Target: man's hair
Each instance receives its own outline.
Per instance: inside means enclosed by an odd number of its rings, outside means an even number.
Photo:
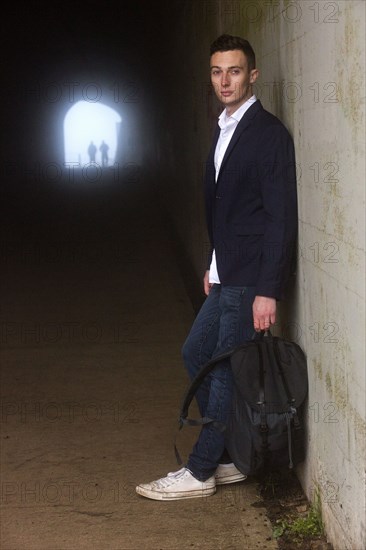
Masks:
[[[227,35],[229,34],[223,34],[216,39],[210,46],[210,53],[211,57],[214,53],[233,50],[241,50],[246,57],[249,71],[253,70],[256,66],[255,54],[253,49],[250,44],[247,40],[237,36]]]

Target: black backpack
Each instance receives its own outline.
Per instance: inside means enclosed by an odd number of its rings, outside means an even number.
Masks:
[[[305,459],[305,440],[302,422],[304,405],[308,389],[307,366],[305,354],[298,344],[272,335],[268,330],[255,336],[250,342],[243,344],[228,352],[214,358],[202,367],[185,394],[179,418],[179,430],[185,425],[201,425],[214,422],[217,428],[225,431],[226,448],[234,464],[243,474],[250,475],[265,473],[285,467],[291,468]],[[226,426],[208,417],[196,420],[188,418],[188,409],[197,389],[203,380],[215,367],[217,362],[229,358],[234,378],[234,385],[232,406]],[[178,463],[182,463],[175,445],[175,450]]]

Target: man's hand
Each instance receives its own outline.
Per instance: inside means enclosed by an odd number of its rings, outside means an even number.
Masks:
[[[209,271],[208,269],[205,273],[203,281],[205,295],[208,296],[209,293],[211,288],[212,288],[213,284],[209,282]]]
[[[268,330],[271,324],[274,324],[276,319],[276,299],[267,297],[260,296],[256,296],[253,305],[253,311],[254,327],[257,332],[264,330]]]

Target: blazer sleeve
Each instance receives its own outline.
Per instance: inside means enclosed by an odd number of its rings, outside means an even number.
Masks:
[[[297,214],[297,199],[296,168],[294,147],[292,138],[283,124],[279,122],[266,128],[261,136],[257,158],[260,189],[265,218],[263,244],[261,252],[260,270],[255,294],[278,299],[283,298],[284,292],[293,264],[293,258],[296,248],[298,219]]]

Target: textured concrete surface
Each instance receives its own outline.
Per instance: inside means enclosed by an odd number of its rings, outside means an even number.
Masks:
[[[117,550],[202,548],[207,549],[277,549],[255,481],[218,488],[217,495],[208,498],[166,503],[147,500],[134,494],[137,482],[152,480],[177,467],[173,447],[179,407],[187,381],[179,352],[194,316],[171,244],[153,195],[140,183],[102,181],[93,186],[82,180],[73,185],[43,188],[10,205],[3,217],[3,251],[1,341],[2,345],[1,470],[1,549],[6,550],[72,550],[77,549]],[[187,430],[177,439],[181,453],[187,454],[197,432]],[[47,209],[42,206],[46,197]]]

